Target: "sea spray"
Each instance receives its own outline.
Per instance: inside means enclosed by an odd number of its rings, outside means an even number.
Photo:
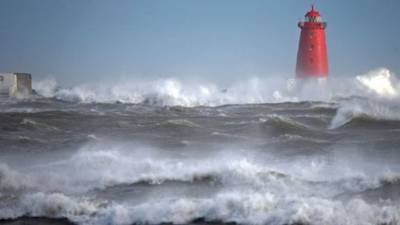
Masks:
[[[53,97],[60,100],[85,103],[113,103],[117,102],[126,103],[145,103],[175,106],[176,105],[189,107],[202,105],[205,106],[214,106],[228,104],[241,104],[274,103],[290,101],[331,101],[337,98],[349,97],[355,95],[368,97],[391,98],[397,98],[399,83],[388,69],[382,68],[370,72],[364,75],[356,76],[353,80],[346,78],[332,78],[324,83],[273,77],[269,78],[263,78],[255,77],[247,79],[234,83],[227,87],[220,87],[216,84],[204,83],[206,84],[189,83],[185,83],[173,78],[161,79],[154,81],[146,81],[137,83],[126,81],[123,83],[116,83],[107,85],[103,84],[83,84],[68,88],[58,87],[53,79],[34,82],[34,88],[39,94],[45,97]]]

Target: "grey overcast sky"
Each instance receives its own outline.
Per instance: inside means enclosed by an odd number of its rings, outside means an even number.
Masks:
[[[327,33],[330,66],[332,76],[349,76],[365,72],[378,67],[386,67],[399,75],[400,69],[400,1],[396,0],[312,0],[117,0],[0,0],[0,71],[17,71],[33,73],[35,80],[53,76],[58,82],[68,85],[85,82],[114,79],[122,76],[143,79],[150,79],[162,77],[200,77],[219,82],[225,82],[245,76],[252,75],[263,77],[282,74],[293,75],[299,35],[298,22],[314,2],[328,24]]]

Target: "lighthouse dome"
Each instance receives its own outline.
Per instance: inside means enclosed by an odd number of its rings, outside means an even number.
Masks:
[[[318,11],[314,9],[314,5],[312,5],[312,7],[310,11],[305,14],[305,17],[319,17],[321,16],[319,12]]]

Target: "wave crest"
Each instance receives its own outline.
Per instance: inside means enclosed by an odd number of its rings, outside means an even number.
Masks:
[[[223,193],[218,193],[211,198],[196,198],[162,199],[137,205],[97,202],[87,199],[78,199],[55,193],[51,194],[37,193],[28,195],[23,198],[10,210],[4,210],[0,212],[0,218],[16,218],[24,215],[33,216],[42,216],[54,218],[67,218],[72,221],[79,224],[160,224],[164,223],[185,224],[200,220],[215,222],[246,224],[325,224],[329,225],[340,224],[346,225],[367,224],[400,224],[400,210],[397,206],[387,205],[382,206],[369,204],[360,199],[354,199],[348,202],[342,202],[315,197],[307,198],[298,198],[291,196],[279,196],[268,192],[262,193],[235,191],[230,191]]]
[[[370,92],[374,93],[379,96],[382,97],[386,97],[390,98],[397,97],[399,93],[399,88],[400,88],[398,79],[387,69],[385,68],[380,68],[382,69],[375,70],[370,72],[365,75],[359,76],[356,77],[356,80]]]
[[[35,82],[34,87],[37,93],[45,97],[51,97],[65,101],[84,103],[117,103],[115,102],[135,104],[142,103],[173,106],[185,106],[189,107],[202,105],[207,106],[214,106],[228,104],[243,104],[266,103],[309,101],[323,101],[328,102],[340,98],[354,96],[376,97],[383,98],[398,98],[400,84],[393,74],[387,69],[384,68],[372,71],[364,75],[357,76],[352,79],[336,77],[332,77],[326,82],[315,82],[273,77],[262,79],[255,77],[237,82],[225,87],[220,87],[216,84],[210,83],[185,83],[173,78],[165,79],[160,79],[155,81],[135,82],[129,81],[111,84],[84,84],[75,86],[71,88],[65,88],[57,86],[55,80],[46,80]]]
[[[30,168],[24,175],[31,178],[28,184],[20,184],[24,179],[19,173],[5,166],[0,167],[7,178],[0,180],[1,185],[15,189],[25,185],[32,187],[27,191],[20,193],[4,206],[0,204],[0,218],[14,218],[23,216],[64,217],[79,224],[152,224],[169,223],[182,224],[198,220],[211,221],[234,222],[242,224],[349,224],[396,224],[400,222],[399,207],[395,205],[382,205],[378,202],[370,203],[358,198],[353,198],[349,201],[335,200],[334,196],[343,193],[361,193],[367,190],[384,188],[387,183],[397,185],[399,179],[397,174],[380,175],[374,179],[369,176],[356,177],[344,175],[340,172],[340,177],[318,177],[318,168],[325,165],[305,164],[299,161],[281,165],[286,170],[280,170],[280,165],[267,161],[259,164],[237,153],[228,152],[193,160],[171,156],[164,156],[161,151],[141,148],[136,149],[130,148],[125,151],[120,149],[107,147],[105,143],[91,147],[86,147],[69,158]],[[115,191],[114,186],[127,184],[133,189],[143,181],[155,187],[169,181],[196,182],[208,182],[209,180],[217,181],[218,189],[204,196],[193,197],[185,195],[147,196],[144,200],[135,203],[114,201],[97,200],[79,195],[96,191]],[[305,175],[298,169],[308,167],[316,168],[312,174]],[[100,147],[109,150],[99,150]],[[307,174],[311,170],[307,168]]]
[[[372,101],[368,99],[357,99],[341,103],[337,111],[330,124],[329,128],[334,129],[338,128],[356,121],[363,123],[365,126],[365,123],[370,123],[376,121],[396,121],[400,122],[400,107],[397,106],[398,102],[388,101]]]

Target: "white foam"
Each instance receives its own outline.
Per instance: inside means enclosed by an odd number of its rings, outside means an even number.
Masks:
[[[396,173],[374,174],[364,170],[359,161],[345,160],[347,156],[335,155],[332,159],[317,157],[309,157],[285,160],[263,158],[262,163],[244,151],[230,149],[197,157],[166,154],[159,150],[143,146],[107,144],[109,143],[89,144],[65,160],[54,161],[27,168],[22,172],[4,165],[0,166],[0,190],[18,190],[18,195],[5,205],[0,205],[0,218],[13,218],[25,215],[53,217],[66,217],[80,224],[119,224],[171,222],[178,224],[186,223],[198,218],[228,222],[235,222],[249,224],[287,224],[299,222],[314,224],[366,224],[399,223],[399,205],[378,202],[370,203],[352,196],[348,201],[334,200],[334,197],[343,193],[359,193],[365,190],[379,188],[382,182],[398,182]],[[182,195],[148,195],[142,200],[133,203],[129,201],[106,201],[85,197],[88,191],[115,185],[146,181],[154,185],[170,180],[193,182],[200,177],[211,177],[219,180],[220,187],[217,192],[201,197],[193,197]],[[368,161],[369,168],[374,162]]]
[[[382,69],[375,70],[370,72],[365,75],[359,76],[356,77],[357,82],[358,81],[365,87],[370,91],[382,97],[397,97],[399,92],[399,82],[389,70],[385,68],[380,68]]]
[[[70,158],[65,160],[44,164],[31,168],[26,173],[31,177],[31,181],[30,185],[40,190],[53,191],[58,191],[68,193],[82,193],[97,188],[102,189],[106,187],[121,184],[142,182],[142,181],[155,184],[170,180],[192,182],[197,179],[211,176],[227,184],[257,182],[261,185],[265,184],[269,178],[275,177],[274,170],[267,167],[264,168],[249,162],[246,158],[242,158],[236,155],[230,156],[231,160],[224,163],[219,158],[215,159],[211,157],[195,159],[182,159],[169,156],[163,156],[156,150],[143,147],[137,147],[133,149],[123,149],[120,147],[104,150],[98,149],[93,151],[92,147],[84,147],[81,151],[75,154]],[[97,145],[93,148],[100,148]]]
[[[253,78],[232,84],[230,87],[219,87],[215,84],[204,83],[200,84],[183,83],[176,79],[170,78],[168,79],[162,79],[152,82],[144,82],[136,83],[128,82],[120,84],[105,85],[103,84],[86,84],[80,85],[70,88],[48,88],[44,85],[36,85],[37,92],[46,97],[54,97],[61,100],[85,103],[113,103],[118,102],[135,104],[144,102],[152,104],[176,106],[176,105],[189,107],[203,105],[210,106],[214,106],[226,104],[236,104],[259,103],[272,102],[293,101],[297,101],[296,97],[288,96],[285,91],[286,79],[268,79],[262,80],[258,78]]]
[[[333,77],[323,82],[310,80],[306,81],[302,80],[290,79],[283,77],[268,77],[264,78],[256,77],[246,78],[238,82],[233,83],[226,87],[220,87],[216,84],[211,83],[183,82],[177,79],[171,78],[152,81],[126,81],[118,83],[106,84],[97,83],[80,85],[70,88],[65,88],[57,87],[55,80],[48,79],[43,81],[35,82],[34,87],[38,93],[46,97],[54,97],[61,100],[88,103],[96,102],[99,103],[112,103],[116,102],[129,103],[140,103],[144,102],[163,105],[196,106],[200,105],[213,106],[227,104],[271,103],[293,101],[331,101],[338,97],[343,97],[355,95],[360,96],[386,98],[398,98],[399,82],[388,69],[382,68],[367,73],[367,74],[354,77],[354,79],[348,78]]]
[[[46,97],[54,97],[54,95],[57,90],[57,83],[55,79],[47,78],[48,79],[40,80],[41,81],[34,80],[33,84],[32,85],[34,90],[40,95]]]
[[[9,203],[9,207],[2,208],[0,211],[0,218],[15,218],[28,215],[29,216],[44,216],[52,218],[59,218],[66,217],[70,219],[74,220],[75,217],[85,217],[89,216],[93,214],[100,209],[102,203],[95,203],[86,199],[76,199],[65,195],[60,193],[49,193],[37,192],[35,193],[29,193],[22,196],[17,201],[13,203]]]
[[[209,178],[215,179],[224,186],[245,185],[255,189],[266,188],[270,191],[308,195],[318,191],[325,196],[333,196],[346,191],[358,191],[369,188],[375,188],[382,174],[377,174],[373,176],[363,176],[362,169],[359,173],[357,168],[351,168],[352,173],[337,170],[349,167],[340,160],[335,164],[325,164],[326,158],[305,159],[305,161],[298,159],[294,162],[278,161],[265,159],[259,162],[246,154],[242,154],[240,149],[231,150],[227,149],[218,153],[211,153],[201,157],[164,155],[163,151],[143,146],[135,146],[113,145],[109,147],[107,143],[101,142],[100,143],[87,145],[67,159],[34,165],[21,171],[10,168],[3,164],[0,168],[1,175],[0,184],[3,188],[10,187],[16,189],[24,188],[30,190],[39,190],[49,192],[60,192],[70,194],[80,194],[95,189],[103,189],[110,186],[143,182],[158,184],[168,181],[176,181],[193,182],[198,179]],[[351,182],[355,179],[361,179],[360,187],[346,185],[346,181]],[[314,186],[314,192],[310,192],[309,188],[315,184],[312,182],[323,182],[322,186]],[[332,183],[339,181],[340,188],[332,188]]]
[[[13,208],[0,211],[0,218],[15,218],[23,215],[55,217],[65,217],[79,224],[131,224],[135,223],[146,224],[155,224],[166,223],[183,224],[191,222],[195,219],[202,218],[208,221],[234,222],[242,224],[292,224],[296,223],[309,224],[336,224],[349,225],[368,224],[372,225],[381,224],[400,224],[400,207],[392,205],[377,205],[369,204],[360,199],[353,199],[347,202],[338,201],[316,197],[305,198],[293,196],[289,193],[284,196],[277,196],[268,192],[227,191],[223,193],[218,193],[210,198],[166,198],[150,201],[137,205],[101,202],[97,202],[93,200],[74,198],[57,193],[48,194],[42,193],[29,194],[23,197],[15,204]]]
[[[2,191],[17,190],[26,188],[31,186],[30,178],[23,175],[9,168],[6,164],[0,163],[0,192]]]

